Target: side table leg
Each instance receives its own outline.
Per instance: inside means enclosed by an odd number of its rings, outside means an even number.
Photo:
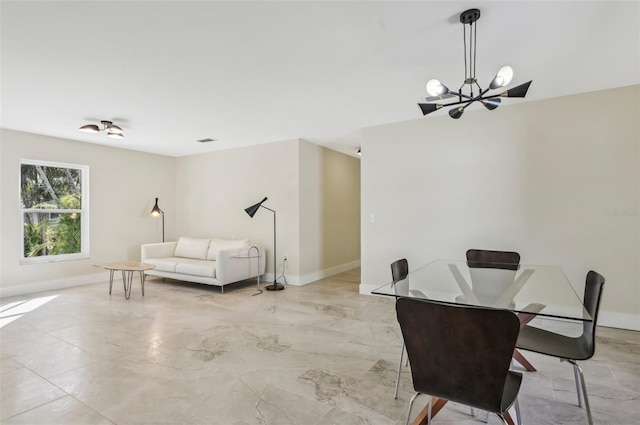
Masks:
[[[144,271],[140,271],[140,278],[141,284],[142,296],[144,296],[144,286],[146,275],[145,277]]]
[[[109,295],[111,295],[112,291],[113,280],[114,270],[112,269],[109,270],[110,274],[109,289]]]
[[[123,271],[123,275],[125,278],[125,298],[129,300],[130,297],[132,286],[133,271]]]

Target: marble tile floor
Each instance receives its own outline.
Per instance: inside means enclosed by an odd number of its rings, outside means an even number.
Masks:
[[[288,286],[285,291],[257,293],[254,281],[229,286],[223,296],[217,288],[159,279],[148,279],[144,299],[136,279],[130,301],[124,298],[121,286],[114,284],[114,295],[108,296],[107,282],[1,300],[0,424],[138,425],[211,424],[302,425],[403,424],[408,403],[413,392],[408,368],[402,373],[399,399],[393,400],[393,388],[401,341],[392,299],[357,294],[360,274],[358,269],[300,287]],[[597,350],[593,360],[583,362],[595,424],[638,424],[640,415],[640,333],[600,327],[598,331]],[[540,371],[525,374],[520,400],[524,424],[586,424],[586,412],[577,406],[571,366],[552,358],[526,353]],[[470,417],[468,408],[451,403],[434,419],[434,424],[482,424],[481,418]],[[499,422],[490,416],[490,425]]]

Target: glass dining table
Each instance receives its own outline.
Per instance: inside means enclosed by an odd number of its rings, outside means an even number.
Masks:
[[[410,297],[452,304],[507,309],[517,314],[522,327],[537,317],[561,319],[565,321],[576,322],[593,321],[591,317],[561,268],[557,266],[521,264],[507,264],[483,262],[469,263],[463,260],[438,259],[410,272],[405,279],[395,282],[390,282],[373,290],[371,294],[395,297]],[[513,357],[529,371],[536,371],[535,367],[516,349]],[[446,400],[433,400],[432,417],[446,404]],[[425,415],[419,415],[412,424],[421,424],[426,423]]]
[[[592,321],[591,317],[561,268],[557,266],[520,264],[479,263],[469,266],[468,261],[439,259],[410,272],[405,279],[395,283],[391,282],[374,289],[371,294],[399,297],[410,297],[427,299],[446,303],[507,309],[517,313],[579,321]]]

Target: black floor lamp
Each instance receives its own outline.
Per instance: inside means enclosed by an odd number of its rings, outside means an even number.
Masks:
[[[158,203],[158,198],[155,198],[155,204],[153,208],[150,213],[151,217],[157,217],[161,216],[162,218],[162,242],[165,242],[165,231],[164,216],[164,212],[159,208]]]
[[[252,219],[260,207],[264,208],[272,212],[273,212],[274,222],[273,228],[274,230],[273,253],[273,260],[274,266],[273,270],[274,276],[274,280],[272,285],[267,285],[265,288],[270,291],[284,290],[284,285],[277,283],[276,254],[276,211],[267,207],[262,204],[269,198],[265,197],[263,200],[245,209],[245,211]]]

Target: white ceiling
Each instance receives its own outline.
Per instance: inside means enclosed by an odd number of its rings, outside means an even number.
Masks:
[[[1,126],[5,128],[173,156],[180,156],[299,137],[352,155],[358,147],[359,128],[421,118],[416,102],[425,95],[424,85],[429,78],[438,78],[450,87],[458,88],[464,78],[461,12],[474,6],[483,13],[478,24],[477,74],[481,85],[486,87],[499,67],[509,63],[516,73],[511,86],[533,80],[526,101],[580,93],[640,83],[640,3],[636,1],[461,1],[341,1],[251,2],[181,1],[1,1]],[[84,134],[77,127],[103,119],[112,120],[125,129],[125,140],[111,140],[103,134]],[[205,145],[195,141],[208,137],[218,140]],[[511,98],[505,104],[525,101]],[[447,113],[438,112],[423,119]]]

